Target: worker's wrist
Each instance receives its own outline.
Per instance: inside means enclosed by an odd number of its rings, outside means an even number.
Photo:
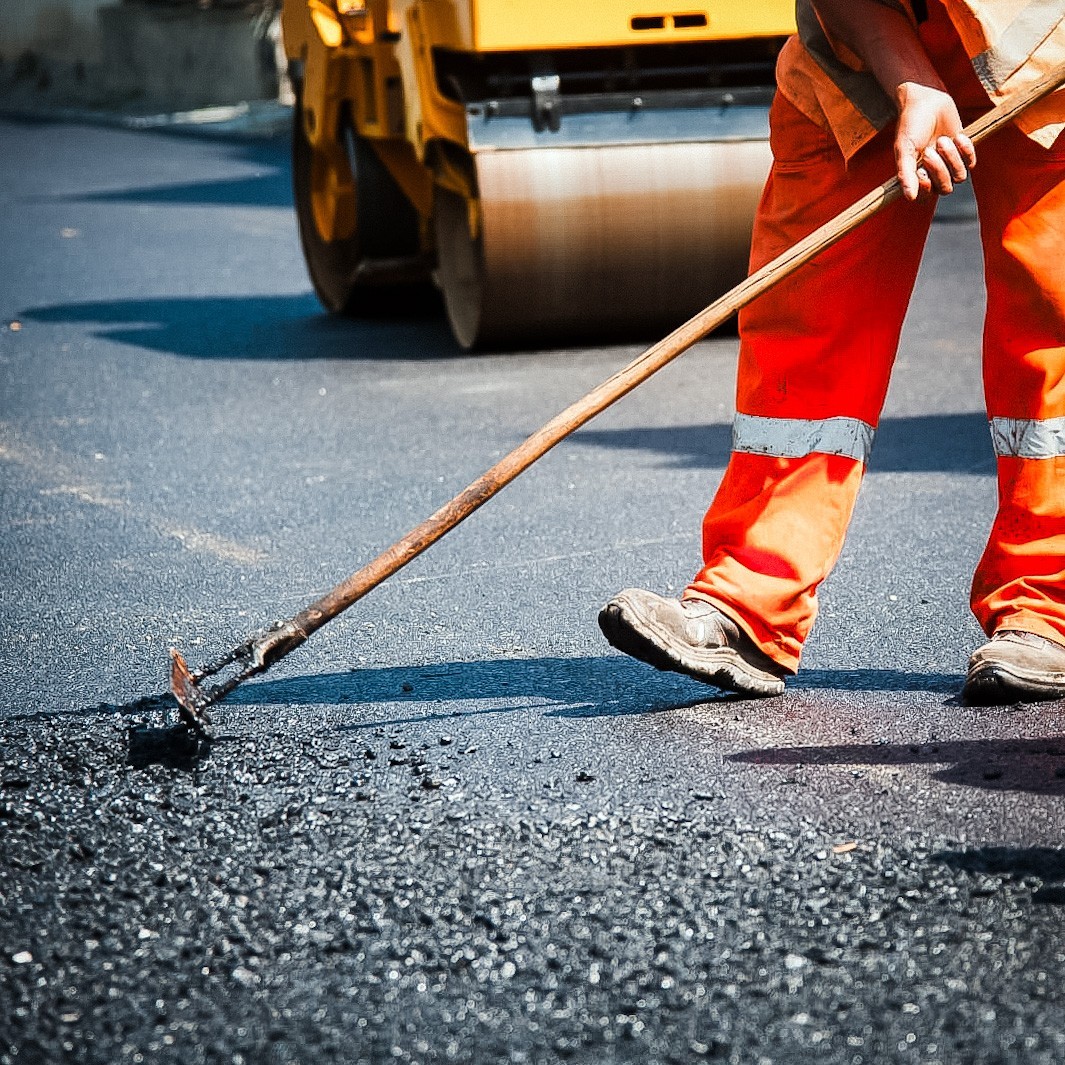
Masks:
[[[907,106],[912,104],[920,98],[926,98],[929,93],[949,95],[948,91],[937,75],[927,78],[902,80],[895,86],[892,94],[899,113],[903,112]]]

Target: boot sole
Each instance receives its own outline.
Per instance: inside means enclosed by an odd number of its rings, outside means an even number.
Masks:
[[[962,693],[963,702],[968,705],[979,706],[1007,705],[1020,702],[1043,701],[1065,698],[1065,679],[1049,680],[1040,675],[1011,670],[996,662],[984,662],[970,669]]]
[[[598,620],[600,628],[608,642],[618,650],[661,671],[676,672],[727,691],[746,696],[763,698],[782,694],[785,688],[784,681],[752,666],[734,648],[728,647],[701,650],[671,645],[668,634],[642,616],[636,619],[628,615],[624,607],[616,603],[609,603],[599,613]],[[637,628],[637,623],[661,639],[660,644]]]

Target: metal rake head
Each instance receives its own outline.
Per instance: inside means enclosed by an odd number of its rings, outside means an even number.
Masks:
[[[191,669],[181,654],[174,648],[170,649],[171,666],[170,686],[177,703],[182,722],[203,738],[211,739],[212,722],[206,708],[221,700],[246,679],[261,672],[307,639],[307,633],[295,618],[276,624],[264,633],[248,639],[217,659],[195,670]],[[225,672],[229,675],[209,685],[202,685],[204,681]]]

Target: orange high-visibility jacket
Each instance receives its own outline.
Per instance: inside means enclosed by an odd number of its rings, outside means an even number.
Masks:
[[[791,38],[780,55],[777,72],[779,90],[807,117],[833,133],[847,159],[896,116],[895,105],[853,53],[826,33],[814,8],[815,0],[796,0],[798,36]],[[1065,0],[942,0],[983,86],[995,104],[1008,99],[1051,70],[1065,64]],[[1050,147],[1065,127],[1065,90],[1060,90],[1028,109],[1016,122],[1022,130],[1045,147]],[[912,0],[875,0],[901,12],[916,25],[917,21]]]

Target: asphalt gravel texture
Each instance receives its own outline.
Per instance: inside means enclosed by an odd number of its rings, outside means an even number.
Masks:
[[[994,464],[979,396],[980,270],[976,225],[963,202],[936,222],[867,483],[801,672],[781,699],[743,701],[617,656],[595,629],[597,606],[627,583],[676,592],[698,561],[698,519],[727,459],[736,337],[715,336],[552,454],[472,520],[278,666],[216,707],[214,740],[199,744],[180,728],[165,683],[168,644],[199,661],[312,599],[420,520],[555,412],[639,352],[639,346],[462,356],[432,302],[352,323],[325,319],[309,293],[295,236],[284,142],[198,139],[55,124],[3,123],[0,232],[10,266],[0,284],[0,557],[0,1062],[596,1062],[1056,1063],[1065,1056],[1064,706],[1060,703],[974,711],[957,703],[966,656],[981,638],[966,611],[967,582],[994,509]]]

